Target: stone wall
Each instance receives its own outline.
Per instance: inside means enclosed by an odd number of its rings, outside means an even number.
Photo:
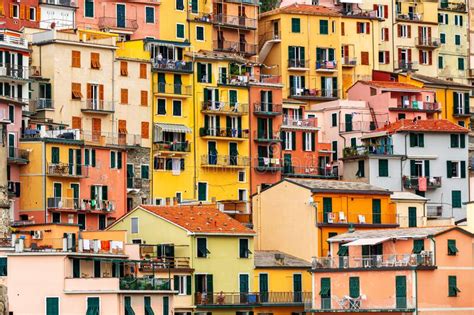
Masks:
[[[144,199],[146,199],[146,203],[150,203],[150,187],[151,181],[150,152],[150,148],[138,147],[129,149],[127,153],[127,164],[133,164],[133,169],[134,175],[132,187],[133,188],[127,188],[127,199],[133,200],[131,206],[127,200],[127,207],[132,209],[137,206],[143,203]],[[141,165],[149,165],[149,170],[148,179],[141,178]],[[128,179],[127,177],[127,187],[128,187]]]

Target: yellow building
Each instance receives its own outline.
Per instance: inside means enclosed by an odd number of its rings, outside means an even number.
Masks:
[[[470,86],[455,82],[418,74],[413,74],[411,75],[399,75],[397,79],[401,82],[408,83],[435,91],[436,93],[436,101],[440,103],[441,112],[438,116],[439,119],[446,119],[456,124],[469,128],[470,124],[470,94],[471,88]]]
[[[327,256],[329,249],[327,239],[337,234],[343,233],[352,228],[359,229],[368,229],[398,226],[395,207],[390,199],[390,191],[363,183],[328,180],[294,179],[286,179],[254,196],[252,200],[254,219],[254,225],[257,233],[256,246],[257,250],[271,250],[275,248],[308,261],[315,256]]]
[[[297,257],[275,250],[257,250],[255,253],[254,286],[255,290],[259,292],[260,306],[254,309],[254,313],[270,313],[274,315],[283,315],[299,313],[303,312],[304,307],[304,303],[311,300],[311,293],[312,287],[310,270],[311,268],[311,263]]]
[[[193,298],[188,306],[174,310],[179,313],[189,311],[195,306],[197,312],[212,312],[212,314],[233,314],[237,311],[243,311],[251,309],[254,299],[253,276],[253,238],[255,233],[227,215],[218,210],[215,205],[194,205],[188,206],[181,205],[177,206],[144,206],[138,207],[117,220],[109,229],[114,230],[127,230],[127,241],[135,243],[158,244],[174,244],[166,256],[180,257],[189,261],[189,267],[195,271],[191,286]],[[184,286],[191,285],[184,282]]]

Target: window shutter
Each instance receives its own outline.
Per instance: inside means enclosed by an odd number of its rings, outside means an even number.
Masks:
[[[311,149],[313,152],[316,151],[315,135],[315,134],[313,131],[311,134]]]
[[[118,152],[117,153],[117,168],[120,169],[122,168],[122,152],[120,151]]]
[[[425,160],[424,163],[425,170],[424,168],[425,173],[425,177],[429,177],[430,175],[430,162],[429,160]]]
[[[424,147],[424,134],[418,134],[418,146],[420,147]]]
[[[452,193],[452,207],[455,208],[461,208],[462,206],[461,195],[461,191],[457,190],[453,190]]]
[[[459,99],[459,94],[457,92],[453,92],[453,113],[455,114],[459,114],[459,112],[458,105],[460,100]]]
[[[145,64],[140,64],[140,71],[139,69],[140,73],[140,78],[145,79],[147,78],[147,65]]]
[[[464,134],[460,134],[462,135],[459,135],[460,141],[460,146],[461,148],[465,148],[466,144],[465,142],[466,139]]]
[[[416,145],[417,140],[416,138],[416,134],[410,133],[409,137],[410,139],[410,147],[415,147]]]
[[[416,171],[416,164],[415,160],[410,160],[410,176],[417,176]]]
[[[344,36],[345,34],[345,23],[343,22],[341,22],[341,35]]]
[[[470,110],[470,105],[469,103],[470,99],[469,92],[465,92],[467,93],[464,93],[464,114],[469,114]]]
[[[186,275],[186,295],[191,295],[191,288],[192,282],[192,278],[189,274],[187,277]]]
[[[447,178],[452,178],[452,163],[451,161],[447,161]]]
[[[387,5],[382,6],[384,7],[384,18],[387,19],[388,17],[389,6]]]
[[[206,275],[207,285],[207,293],[209,294],[213,292],[213,276],[212,274],[208,274]]]
[[[174,279],[173,283],[174,282],[173,290],[178,291],[179,291],[179,276],[175,275],[174,274],[173,281]]]
[[[408,38],[411,38],[411,25],[407,25],[407,32]]]
[[[202,82],[202,70],[201,66],[202,67],[201,63],[197,63],[197,78],[198,82]]]
[[[212,64],[210,63],[206,66],[208,67],[207,76],[208,81],[206,82],[211,83],[212,83]]]
[[[148,106],[148,92],[146,91],[141,91],[141,105],[144,106]]]
[[[302,151],[305,151],[306,149],[306,133],[304,132],[300,133],[302,134]]]
[[[461,178],[466,178],[466,161],[461,161],[460,164],[460,168],[461,168],[460,172],[461,174]]]
[[[141,137],[144,139],[148,139],[149,137],[149,122],[141,122]]]
[[[350,277],[349,280],[349,294],[351,298],[357,298],[361,295],[360,294],[359,277]]]
[[[128,74],[128,63],[125,61],[121,61],[120,64],[120,70],[121,76],[127,76]]]
[[[295,132],[291,132],[292,140],[292,150],[296,150],[296,134]]]
[[[366,34],[370,34],[370,24],[368,21],[366,24]]]

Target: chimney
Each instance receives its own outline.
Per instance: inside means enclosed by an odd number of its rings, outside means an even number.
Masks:
[[[166,199],[166,206],[170,206],[170,199],[168,196]]]
[[[177,206],[178,204],[178,199],[175,197],[173,197],[173,206]]]
[[[282,265],[284,264],[284,255],[280,253],[275,253],[274,256],[277,263],[277,264]]]

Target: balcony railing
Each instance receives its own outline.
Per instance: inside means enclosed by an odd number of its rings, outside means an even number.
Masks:
[[[426,187],[427,189],[431,189],[440,188],[441,186],[441,177],[428,177],[408,176],[404,176],[403,179],[403,184],[404,188],[409,189],[413,189],[418,190],[420,187],[420,181],[422,180],[426,180]]]
[[[190,261],[189,257],[161,257],[149,258],[143,257],[146,261],[141,262],[139,268],[140,272],[151,272],[162,269],[175,268],[183,268],[185,269],[190,268]]]
[[[370,121],[352,121],[354,122],[346,123],[339,123],[339,131],[342,132],[365,132],[372,131],[376,129],[375,123]]]
[[[92,199],[66,198],[60,197],[51,197],[47,199],[47,203],[48,209],[61,210],[72,210],[89,211],[98,210],[107,212],[111,212],[115,210],[116,206],[116,202],[112,200]]]
[[[279,171],[281,170],[283,165],[282,160],[278,158],[262,157],[258,157],[255,161],[254,167],[259,171]]]
[[[316,61],[316,70],[333,71],[337,71],[337,62],[333,60],[334,61],[321,60],[320,61]]]
[[[286,165],[284,164],[282,172],[284,176],[292,177],[311,178],[337,178],[339,173],[332,169],[328,170],[324,167],[312,166],[304,166]]]
[[[396,214],[386,213],[372,213],[360,211],[353,211],[356,213],[347,213],[343,211],[337,212],[327,212],[319,211],[317,214],[317,220],[318,224],[384,224],[397,225],[397,218]]]
[[[235,75],[229,76],[219,75],[218,80],[218,84],[223,85],[227,85],[246,86],[249,82],[249,76],[245,75]]]
[[[14,147],[8,147],[8,162],[11,163],[15,163],[24,164],[28,163],[29,159],[29,151],[27,150]]]
[[[192,145],[188,142],[164,142],[160,143],[155,143],[157,150],[163,152],[163,151],[174,152],[190,152],[191,146]]]
[[[207,154],[201,156],[201,165],[204,166],[228,167],[232,168],[239,167],[244,167],[249,166],[249,158],[236,155],[237,156],[225,155],[221,155]]]
[[[213,23],[218,24],[219,24],[241,28],[254,29],[256,29],[257,25],[257,20],[253,18],[249,18],[244,16],[236,16],[220,14],[217,14],[213,16]]]
[[[225,0],[225,2],[235,3],[247,5],[259,5],[259,1],[257,0]]]
[[[87,142],[94,142],[108,145],[119,146],[140,146],[142,139],[141,135],[136,134],[122,133],[102,132],[88,131],[80,130],[80,140],[83,140]]]
[[[12,79],[16,79],[27,80],[29,72],[28,67],[7,63],[0,63],[0,76],[7,77]]]
[[[88,167],[84,165],[71,164],[65,163],[48,163],[47,168],[47,175],[49,176],[62,177],[87,177],[88,175]]]
[[[288,62],[288,68],[297,69],[308,69],[309,67],[309,60],[299,59],[289,59]]]
[[[120,278],[120,290],[141,291],[164,291],[171,290],[171,283],[170,279],[166,278],[151,278],[145,277],[141,278],[129,277]]]
[[[342,10],[341,13],[345,16],[357,17],[372,18],[376,18],[377,16],[377,11],[375,10],[365,10],[357,8],[355,8],[354,6],[349,9],[345,10]]]
[[[345,67],[352,67],[357,65],[357,58],[353,57],[354,58],[348,57],[347,56],[342,58],[342,66]]]
[[[248,55],[255,55],[257,52],[257,45],[248,43],[246,42],[240,42],[224,40],[214,40],[214,49],[220,51],[235,53],[238,53]]]
[[[254,84],[258,83],[267,84],[281,84],[281,76],[279,75],[275,75],[259,74],[261,75],[256,75],[250,76],[249,81],[249,83],[254,83]]]
[[[154,58],[156,59],[152,59],[152,69],[155,70],[169,71],[173,72],[192,73],[193,71],[193,62],[191,61],[177,60],[163,59],[159,60],[158,58]]]
[[[46,4],[64,6],[73,7],[77,7],[77,1],[73,0],[40,0],[39,2],[42,4]]]
[[[428,204],[427,207],[427,217],[443,217],[443,213],[446,209],[447,211],[447,205],[439,204]]]
[[[413,253],[405,254],[392,254],[378,255],[356,256],[321,257],[313,257],[312,262],[312,270],[325,269],[338,269],[361,268],[372,268],[405,267],[434,266],[433,252],[428,251],[423,251],[418,254]]]
[[[12,45],[10,46],[26,49],[28,48],[28,43],[24,38],[12,36],[2,33],[0,33],[0,44],[7,45]]]
[[[285,304],[283,305],[302,304],[311,300],[311,292],[237,292],[201,293],[199,292],[195,294],[195,299],[197,307],[214,306],[244,305],[273,304]]]
[[[422,47],[425,48],[436,48],[440,47],[441,43],[439,38],[425,37],[417,37],[415,40],[416,46]]]
[[[343,157],[346,158],[351,157],[355,157],[371,155],[392,155],[393,153],[393,146],[391,145],[371,145],[367,146],[363,145],[365,146],[348,147],[344,148],[343,151]]]
[[[439,8],[443,10],[446,10],[458,12],[466,12],[467,7],[465,2],[453,2],[441,1],[440,4]]]
[[[52,99],[43,98],[39,98],[35,100],[30,100],[30,110],[33,111],[46,110],[50,110],[54,109],[54,103]]]
[[[285,115],[283,118],[282,127],[291,128],[305,128],[309,129],[313,128],[317,128],[317,119],[315,118],[310,118],[304,119],[296,118],[289,116]]]
[[[405,109],[409,110],[428,111],[439,111],[440,109],[440,105],[438,102],[434,102],[414,101],[407,101],[407,102],[403,104],[399,103],[396,108],[391,108],[389,109],[397,110],[401,110]]]
[[[332,290],[331,293],[331,297],[322,297],[318,295],[313,305],[307,304],[305,302],[305,311],[311,313],[313,312],[320,313],[387,313],[414,312],[415,306],[413,302],[413,297],[393,297],[389,299],[384,298],[380,299],[373,298],[364,294],[354,298],[344,292],[339,295],[340,297],[336,296]]]
[[[396,61],[397,69],[397,70],[406,71],[413,71],[418,69],[418,64],[417,62],[399,61],[397,63]]]
[[[100,113],[106,114],[113,113],[115,109],[115,105],[113,101],[109,101],[107,102],[103,100],[95,99],[88,99],[83,101],[82,102],[82,109],[81,109],[83,112]]]
[[[217,113],[228,114],[239,115],[248,114],[248,104],[243,104],[239,103],[231,104],[227,102],[215,101],[206,101],[202,102],[202,111],[208,113],[212,113],[219,114]]]
[[[136,19],[122,19],[115,17],[100,17],[99,20],[99,28],[103,29],[106,28],[118,28],[123,29],[134,30],[138,29],[138,24]]]
[[[281,115],[282,113],[282,104],[277,104],[260,102],[258,103],[254,103],[253,106],[253,113],[257,115],[265,115],[272,116]]]
[[[307,99],[316,98],[328,98],[330,99],[339,97],[339,90],[337,89],[329,89],[321,90],[317,89],[299,88],[290,88],[289,91],[290,97],[297,98],[303,98]]]
[[[201,127],[200,130],[200,136],[203,137],[221,137],[228,138],[243,139],[247,139],[249,134],[249,130],[248,129],[226,128],[211,128]]]
[[[258,142],[280,142],[281,140],[280,133],[278,132],[269,132],[260,130],[255,130],[254,133],[254,137],[253,139]]]
[[[398,15],[397,13],[397,19],[401,20],[412,21],[420,21],[423,19],[423,15],[422,14],[414,13],[403,14],[399,13]]]
[[[157,93],[164,94],[171,94],[176,95],[191,96],[192,92],[192,86],[190,85],[176,84],[170,84],[159,82],[156,87],[157,89]]]

